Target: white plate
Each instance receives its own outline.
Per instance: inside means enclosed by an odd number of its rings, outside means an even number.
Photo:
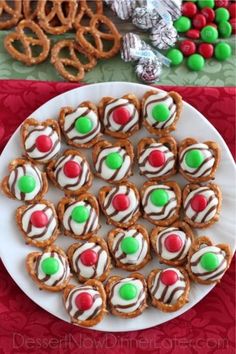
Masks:
[[[216,242],[227,242],[235,251],[235,217],[234,213],[236,208],[235,167],[233,159],[223,139],[211,124],[196,110],[185,102],[182,115],[176,131],[173,135],[179,140],[188,137],[193,137],[201,141],[212,140],[218,142],[222,150],[222,160],[216,175],[216,182],[220,185],[223,195],[223,205],[220,220],[215,226],[203,231],[196,231],[196,235],[208,235]],[[0,245],[1,257],[10,275],[27,296],[44,309],[62,320],[69,322],[69,318],[62,304],[61,294],[44,291],[39,291],[25,270],[24,262],[27,254],[37,248],[25,245],[23,238],[19,233],[14,221],[15,210],[22,203],[0,196],[1,234],[1,241]],[[52,99],[33,112],[31,116],[39,120],[50,118],[57,119],[60,108],[64,106],[76,107],[79,103],[85,100],[90,100],[96,103],[104,96],[110,96],[119,97],[127,93],[132,92],[140,98],[150,87],[130,83],[115,82],[111,83],[95,84],[71,90]],[[166,322],[180,315],[192,307],[203,298],[214,287],[192,284],[189,303],[175,313],[163,313],[151,307],[144,311],[142,315],[136,318],[127,320],[109,315],[98,325],[94,329],[114,332],[144,329]],[[0,158],[0,180],[7,174],[7,166],[10,161],[21,155],[19,128],[6,146]],[[56,202],[62,197],[63,193],[51,186],[47,198]],[[65,249],[76,240],[61,235],[56,243]],[[105,183],[96,178],[91,189],[92,193],[97,194],[98,189]],[[136,142],[143,137],[150,135],[144,128],[130,140]],[[139,176],[136,169],[132,179],[139,187],[145,182],[144,178]],[[152,268],[159,265],[155,256],[150,265],[146,266],[142,272],[147,275]],[[98,233],[103,238],[111,227],[105,224],[105,220],[102,216],[101,221],[104,226]],[[179,176],[174,177],[182,186],[187,183]],[[129,274],[127,272],[114,269],[113,274]],[[140,220],[141,224],[145,224],[150,231],[153,225]],[[86,155],[91,162],[91,150],[87,150]]]

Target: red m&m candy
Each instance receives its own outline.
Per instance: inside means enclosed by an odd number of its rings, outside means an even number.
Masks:
[[[169,286],[175,284],[178,280],[179,279],[178,275],[175,271],[171,269],[167,269],[167,270],[162,271],[160,277],[161,281],[164,285]]]
[[[214,21],[215,17],[215,11],[211,8],[206,8],[208,7],[204,8],[201,10],[201,14],[205,16],[204,17],[206,18],[207,23]]]
[[[167,236],[164,243],[167,250],[172,253],[180,251],[182,247],[183,243],[181,238],[176,234],[171,234]]]
[[[206,59],[208,59],[212,57],[214,53],[214,46],[212,44],[208,43],[201,43],[198,48],[198,52]]]
[[[51,138],[49,136],[45,135],[41,135],[37,137],[35,143],[36,148],[41,152],[49,152],[51,149],[53,144]]]
[[[194,17],[192,22],[194,27],[195,27],[195,28],[200,30],[201,29],[206,25],[207,21],[204,15],[202,14],[196,14]]]
[[[215,6],[216,8],[223,7],[227,8],[229,5],[229,0],[215,0]]]
[[[206,207],[208,202],[207,203],[207,199],[204,195],[198,194],[194,196],[191,200],[191,207],[194,211],[199,212],[203,211]]]
[[[154,150],[149,154],[148,158],[148,162],[149,162],[151,166],[155,167],[159,167],[164,165],[166,161],[166,159],[165,155],[162,151],[158,150]]]
[[[113,198],[112,203],[113,207],[118,211],[123,211],[129,208],[130,204],[130,200],[128,196],[124,194],[118,194]]]
[[[182,12],[183,16],[190,17],[190,18],[194,16],[197,12],[197,6],[192,2],[187,2],[182,5]]]
[[[91,308],[93,304],[93,299],[92,295],[86,292],[81,292],[80,295],[79,293],[75,299],[75,303],[78,309],[82,311],[85,311]]]
[[[186,36],[189,38],[194,39],[199,39],[200,37],[200,31],[197,29],[190,29],[190,30],[186,32]]]
[[[207,22],[207,26],[211,26],[215,28],[216,29],[217,29],[217,25],[213,22],[209,22],[208,24]]]
[[[77,162],[73,161],[69,161],[65,163],[63,170],[65,175],[69,178],[75,178],[79,176],[81,172],[81,167]]]
[[[38,228],[40,228],[45,227],[48,223],[48,218],[45,212],[43,211],[36,211],[32,213],[31,216],[30,220],[32,225]]]
[[[236,18],[233,18],[229,20],[230,23],[232,27],[232,33],[235,34],[236,34]]]
[[[125,125],[130,120],[131,116],[129,110],[124,107],[119,107],[114,110],[112,115],[113,119],[117,124],[121,125]]]
[[[180,43],[180,49],[184,55],[185,56],[189,56],[195,53],[196,51],[196,45],[193,41],[187,40],[185,40]]]
[[[229,7],[228,10],[230,14],[230,18],[236,18],[236,3],[232,3]]]
[[[88,266],[92,266],[96,264],[98,259],[98,256],[96,252],[90,249],[88,249],[81,253],[80,258],[81,261],[83,265]]]

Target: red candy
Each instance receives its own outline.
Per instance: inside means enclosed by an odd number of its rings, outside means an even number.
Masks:
[[[166,160],[165,154],[162,151],[158,150],[154,150],[149,154],[148,158],[148,162],[149,162],[151,166],[155,167],[159,167],[165,164]]]
[[[184,55],[185,56],[189,56],[195,53],[196,51],[196,46],[194,42],[189,40],[185,40],[180,43],[180,49]]]
[[[214,53],[214,46],[212,44],[206,43],[201,43],[198,48],[198,53],[202,55],[205,59],[208,59],[212,57]]]
[[[215,23],[211,22],[206,24],[208,25],[206,26],[211,26],[215,28],[216,29],[217,29],[217,25]]]
[[[130,120],[131,116],[129,110],[124,107],[117,107],[113,112],[113,119],[117,124],[121,125],[125,125]]]
[[[178,235],[174,234],[171,234],[167,236],[164,243],[167,250],[172,253],[180,251],[180,248],[181,250],[183,244],[182,240]]]
[[[201,11],[202,15],[204,15],[204,18],[205,16],[207,22],[211,22],[214,21],[215,17],[215,11],[211,8],[205,7],[207,8],[203,8]]]
[[[215,0],[215,6],[216,8],[223,7],[227,8],[229,5],[229,0]]]
[[[229,21],[232,27],[232,33],[235,34],[236,34],[236,18],[231,18],[233,19],[229,19],[231,20]]]
[[[96,264],[98,259],[98,256],[96,252],[92,250],[88,249],[81,253],[80,258],[81,261],[83,265],[88,266],[92,266]]]
[[[80,292],[82,293],[78,294],[75,300],[75,303],[78,309],[82,311],[85,311],[91,308],[93,304],[93,298],[89,293],[85,292]]]
[[[48,218],[45,212],[43,211],[36,211],[31,214],[31,216],[30,221],[32,225],[38,228],[40,228],[45,227],[48,223]]]
[[[69,178],[75,178],[79,176],[81,172],[81,167],[77,162],[73,161],[69,161],[65,163],[63,170],[65,175]]]
[[[228,9],[230,14],[230,18],[236,18],[236,3],[232,3],[229,7]]]
[[[194,27],[197,29],[201,30],[201,29],[206,25],[207,21],[204,15],[202,14],[196,14],[194,17],[192,22]]]
[[[197,7],[194,3],[190,2],[187,2],[182,5],[182,15],[187,17],[191,17],[190,18],[194,16],[197,12]]]
[[[199,212],[203,211],[206,207],[208,203],[207,200],[207,199],[204,195],[198,194],[194,196],[191,200],[191,207],[194,211]]]
[[[37,137],[35,143],[37,149],[41,152],[49,152],[51,149],[53,144],[51,138],[49,136],[45,135],[41,135]]]
[[[173,270],[168,270],[168,269],[166,270],[161,272],[160,279],[161,281],[164,285],[169,286],[175,284],[178,280],[179,278],[177,273]]]
[[[128,196],[124,194],[118,194],[113,198],[112,203],[113,207],[118,211],[123,211],[129,208],[130,204],[130,200]]]
[[[186,32],[186,36],[189,38],[194,39],[199,39],[200,37],[200,31],[196,29],[190,29],[190,30]]]

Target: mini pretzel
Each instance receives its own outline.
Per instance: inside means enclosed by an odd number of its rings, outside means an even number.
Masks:
[[[16,25],[22,16],[21,12],[22,6],[22,5],[21,1],[17,0],[15,0],[11,1],[11,5],[10,7],[9,1],[4,0],[0,0],[0,30],[3,29],[8,29]],[[7,16],[11,18],[7,18],[6,14],[8,14],[9,15]]]
[[[90,19],[96,14],[102,15],[103,13],[103,0],[94,0],[93,3],[95,3],[96,7],[95,11],[94,12],[88,4],[89,0],[80,0],[78,3],[78,8],[74,23],[74,27],[77,29],[81,26],[84,18],[90,18]]]
[[[55,67],[58,72],[67,80],[74,82],[77,82],[83,79],[86,71],[88,71],[95,67],[97,62],[95,58],[90,54],[89,54],[83,49],[73,40],[61,40],[56,43],[52,49],[51,54],[51,62]],[[84,64],[80,61],[76,53],[77,52],[82,54],[88,59],[88,63]],[[61,52],[64,48],[68,48],[70,54],[69,58],[60,56]],[[77,74],[73,75],[65,67],[72,67],[78,70]]]
[[[22,0],[23,12],[24,18],[28,20],[34,20],[36,19],[39,12],[40,0],[33,0],[35,1],[29,0]],[[34,6],[34,7],[32,6],[33,4]]]
[[[48,0],[39,0],[39,8],[38,13],[39,23],[43,30],[51,34],[62,34],[66,32],[71,29],[74,21],[75,13],[76,15],[77,4],[76,0],[50,0],[50,3],[54,4],[48,13],[47,8]],[[67,14],[65,15],[63,11],[63,5],[66,5],[66,10]],[[57,18],[60,23],[55,22]]]
[[[89,53],[93,55],[97,58],[108,59],[114,56],[119,52],[121,43],[121,36],[118,31],[116,27],[108,17],[101,15],[96,15],[92,17],[92,18],[88,27],[79,27],[76,34],[76,41]],[[113,47],[107,51],[105,50],[103,41],[113,41]],[[110,33],[103,32],[97,28],[101,25],[105,25],[108,29]],[[95,42],[95,46],[89,42],[86,37],[89,33],[93,37]]]
[[[11,56],[15,59],[24,63],[29,66],[35,64],[43,62],[47,57],[49,53],[50,45],[50,41],[38,25],[34,22],[30,20],[22,20],[18,25],[15,32],[9,33],[4,39],[4,44],[5,48]],[[43,48],[38,56],[34,56],[32,50],[33,46],[39,46]],[[17,50],[14,46],[14,41],[20,41],[24,48],[24,52]],[[37,38],[34,38],[23,31],[27,30],[25,29],[29,29],[36,34]]]

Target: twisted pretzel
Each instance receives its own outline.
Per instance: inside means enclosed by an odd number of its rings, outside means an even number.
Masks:
[[[40,0],[39,1],[35,0],[34,1],[30,0],[22,0],[23,12],[24,18],[28,20],[32,20],[36,19],[39,11]],[[32,6],[33,4],[34,6],[34,7]]]
[[[22,6],[22,5],[21,1],[17,0],[13,0],[11,6],[7,2],[6,0],[0,0],[0,30],[3,29],[8,29],[16,25],[22,16],[21,12]],[[7,14],[8,16],[5,15]]]
[[[91,7],[88,4],[89,1],[87,0],[80,0],[78,3],[78,8],[74,23],[74,27],[77,29],[81,26],[84,19],[87,18],[91,19],[95,14],[103,14],[103,0],[95,0],[93,1],[96,6],[95,10],[93,11]]]
[[[27,65],[31,65],[40,63],[46,59],[49,53],[50,45],[50,41],[37,24],[30,20],[22,20],[18,25],[15,32],[9,33],[4,39],[4,44],[5,48],[8,52],[13,58],[22,62]],[[43,47],[40,54],[36,56],[33,56],[32,47],[37,46]],[[24,49],[24,53],[18,50],[14,47],[14,41],[20,41]],[[24,31],[28,29],[31,30],[38,37],[36,38],[32,37],[29,33],[29,35]]]

